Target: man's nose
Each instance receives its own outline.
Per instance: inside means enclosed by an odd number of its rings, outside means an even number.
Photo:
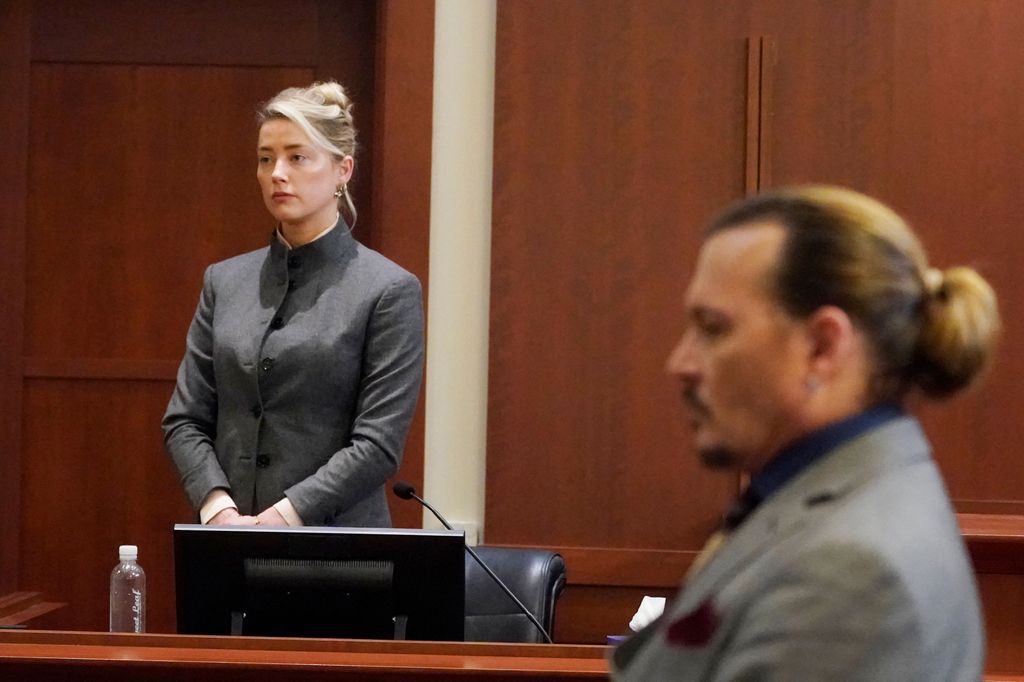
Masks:
[[[691,379],[697,376],[698,370],[694,339],[692,332],[687,330],[673,349],[666,360],[665,370],[668,374],[686,379]]]

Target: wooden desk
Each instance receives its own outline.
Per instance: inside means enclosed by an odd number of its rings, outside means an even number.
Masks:
[[[414,681],[441,680],[503,682],[531,680],[607,680],[605,646],[448,643],[164,635],[139,635],[53,631],[0,631],[0,679],[27,682],[113,682],[145,680],[149,682],[244,682],[300,679],[304,682],[328,680]]]
[[[56,610],[66,605],[56,602],[45,602],[40,592],[16,592],[0,597],[0,626],[11,626],[24,625],[33,619]]]
[[[24,682],[248,682],[354,680],[389,682],[443,680],[501,682],[588,680],[607,680],[606,647],[579,645],[535,645],[413,642],[166,635],[136,635],[58,631],[0,630],[0,680]],[[984,682],[1024,682],[1024,675],[985,673]]]

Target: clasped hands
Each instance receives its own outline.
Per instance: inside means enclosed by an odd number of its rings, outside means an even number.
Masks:
[[[288,524],[284,517],[272,506],[255,516],[240,514],[236,508],[232,507],[225,508],[216,514],[208,521],[208,525],[255,526],[266,526],[287,527]]]

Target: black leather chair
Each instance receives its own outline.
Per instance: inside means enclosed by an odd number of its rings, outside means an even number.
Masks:
[[[566,577],[565,562],[560,554],[545,550],[495,547],[475,547],[476,551],[483,560],[536,617],[552,636],[556,602],[565,585]],[[540,632],[467,552],[465,558],[465,641],[539,643],[545,642]]]

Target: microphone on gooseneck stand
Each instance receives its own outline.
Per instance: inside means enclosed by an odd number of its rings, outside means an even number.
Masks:
[[[466,544],[465,549],[487,574],[518,607],[541,633],[547,643],[553,643],[552,639],[535,616],[515,595],[492,570],[488,567],[470,545]],[[405,500],[414,499],[426,508],[449,530],[455,530],[451,524],[431,505],[422,498],[416,494],[415,488],[406,481],[397,481],[393,487],[393,492],[400,498]]]

